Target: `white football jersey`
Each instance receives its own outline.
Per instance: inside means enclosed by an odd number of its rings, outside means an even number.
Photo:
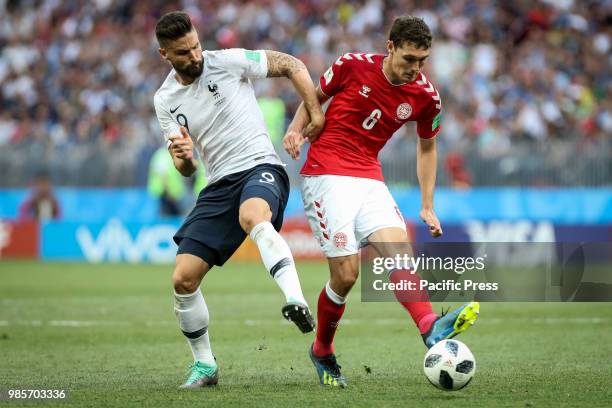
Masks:
[[[180,134],[180,125],[187,128],[204,163],[210,184],[227,175],[246,170],[263,163],[282,164],[270,140],[261,111],[258,106],[250,79],[266,77],[268,71],[267,58],[264,50],[227,49],[215,51],[203,51],[203,74],[189,85],[182,85],[175,79],[175,71],[172,70],[154,96],[156,114],[166,141],[172,136]]]

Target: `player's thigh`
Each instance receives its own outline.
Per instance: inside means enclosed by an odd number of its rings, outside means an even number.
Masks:
[[[363,194],[354,184],[354,179],[349,177],[326,175],[319,176],[306,176],[302,178],[302,194],[305,212],[315,238],[319,243],[327,258],[332,258],[353,255],[357,253],[359,248],[354,229],[355,222],[359,209]]]
[[[195,206],[175,235],[174,240],[179,246],[179,253],[187,253],[201,258],[211,267],[215,265],[221,266],[230,258],[246,237],[238,221],[239,203],[243,174],[236,174],[227,177],[205,188],[200,194]]]
[[[283,216],[289,195],[289,182],[288,177],[285,171],[281,166],[265,164],[254,168],[245,182],[240,194],[239,222],[242,228],[246,233],[250,233],[251,229],[260,222],[268,221],[272,223],[277,231],[282,227]]]
[[[368,237],[368,241],[380,256],[389,258],[394,257],[397,255],[405,255],[412,256],[413,252],[407,236],[406,230],[398,227],[386,227],[373,232]]]
[[[407,242],[406,227],[405,222],[393,197],[384,183],[376,180],[367,180],[368,186],[368,193],[364,202],[360,209],[356,219],[356,237],[365,244],[373,241],[380,242],[387,240],[390,242]]]

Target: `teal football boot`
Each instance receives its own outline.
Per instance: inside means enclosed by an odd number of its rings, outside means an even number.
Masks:
[[[480,306],[478,302],[470,302],[450,313],[444,313],[435,320],[428,332],[422,335],[423,340],[426,346],[430,348],[439,341],[452,338],[466,330],[473,325],[479,314]]]

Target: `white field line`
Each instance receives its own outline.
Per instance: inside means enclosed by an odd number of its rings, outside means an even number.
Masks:
[[[144,326],[148,327],[165,326],[176,326],[177,322],[173,320],[147,321],[119,321],[97,320],[23,320],[17,319],[15,320],[0,320],[0,327],[22,326],[31,327],[51,327],[72,328],[95,327],[135,327]],[[592,325],[612,322],[612,318],[603,317],[573,318],[530,318],[526,319],[514,318],[482,318],[478,320],[477,325],[494,325],[514,323],[520,322],[532,324],[543,324],[550,325],[567,324]],[[251,327],[258,326],[283,325],[290,325],[291,323],[282,319],[266,319],[250,320],[215,320],[214,325],[243,325]],[[370,325],[387,326],[396,325],[400,326],[412,324],[409,319],[344,319],[340,322],[344,325]]]

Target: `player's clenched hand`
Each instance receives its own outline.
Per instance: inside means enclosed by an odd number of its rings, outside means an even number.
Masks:
[[[301,132],[292,129],[288,129],[283,139],[283,147],[291,157],[295,160],[299,160],[300,156],[300,151],[302,146],[306,140]]]
[[[438,237],[442,235],[442,229],[439,221],[433,210],[429,209],[422,209],[420,212],[420,216],[422,220],[426,223],[429,228],[430,234],[434,237]]]
[[[304,130],[303,134],[306,139],[311,143],[315,141],[318,137],[320,133],[323,129],[325,122],[325,118],[321,111],[321,113],[311,114],[311,119]]]
[[[170,149],[172,156],[184,160],[191,160],[193,157],[193,142],[185,127],[180,128],[181,135],[174,135],[170,138],[171,142]]]

